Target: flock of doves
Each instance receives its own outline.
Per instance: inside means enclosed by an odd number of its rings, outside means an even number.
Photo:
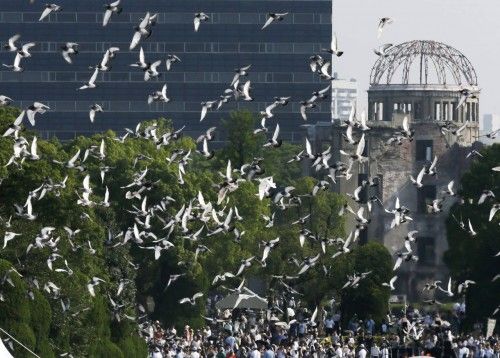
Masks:
[[[166,212],[174,207],[176,199],[168,196],[155,203],[149,203],[146,193],[155,187],[157,181],[148,177],[148,168],[136,171],[130,183],[122,188],[126,199],[136,202],[129,211],[134,215],[134,224],[118,235],[108,233],[107,248],[133,243],[144,249],[152,251],[157,261],[163,252],[176,246],[169,239],[173,234],[196,243],[195,260],[211,249],[202,243],[203,238],[221,234],[231,236],[237,244],[245,233],[233,224],[242,220],[237,207],[229,205],[231,193],[237,190],[243,181],[257,182],[259,200],[269,199],[276,211],[302,205],[301,196],[294,193],[295,187],[279,187],[272,177],[260,177],[264,172],[261,158],[255,158],[252,162],[235,169],[228,160],[225,173],[220,173],[221,180],[217,185],[217,203],[208,202],[201,191],[171,215]],[[348,254],[364,229],[370,224],[369,214],[376,203],[383,206],[377,195],[369,196],[366,213],[361,194],[365,189],[379,185],[377,178],[369,178],[347,196],[360,205],[356,211],[346,202],[338,215],[353,215],[357,223],[355,229],[345,238],[319,238],[306,228],[310,215],[297,218],[292,224],[300,227],[299,240],[301,247],[306,241],[319,242],[321,246],[317,254],[300,260],[293,255],[290,260],[297,267],[296,276],[274,275],[287,292],[297,293],[289,282],[305,273],[327,254],[327,246],[338,248],[331,258]],[[347,160],[331,163],[332,149],[316,152],[306,137],[304,149],[287,162],[291,163],[308,160],[317,172],[328,172],[327,177],[317,180],[311,192],[305,195],[313,197],[340,179],[351,180],[353,164],[366,162],[369,158],[365,156],[365,136],[370,130],[364,112],[358,117],[354,104],[349,119],[340,123],[345,129],[344,137],[352,151],[339,151]],[[102,139],[100,146],[79,150],[67,162],[53,161],[68,170],[84,173],[86,160],[97,160],[100,164],[100,183],[106,188],[102,202],[95,199],[90,174],[85,175],[77,194],[77,204],[84,207],[110,206],[108,186],[105,186],[106,173],[114,169],[106,165],[106,140]],[[34,127],[36,117],[48,111],[49,107],[39,102],[35,102],[21,113],[2,136],[13,140],[13,153],[6,166],[21,167],[25,161],[39,161],[36,135],[30,142],[20,134],[25,116]],[[232,99],[252,101],[250,80],[240,85],[241,80],[249,75],[250,65],[237,69],[230,85],[218,99],[202,102],[200,122],[206,117],[209,111],[218,109]],[[70,264],[58,251],[59,237],[55,237],[56,227],[43,227],[26,251],[47,249],[51,252],[47,259],[48,270],[72,275]],[[159,134],[156,123],[145,126],[139,123],[135,129],[126,129],[124,136],[106,139],[122,142],[133,139],[151,141],[159,148],[173,145],[181,137],[183,128]],[[67,177],[60,182],[47,181],[30,192],[25,203],[15,206],[15,219],[34,221],[38,219],[33,204],[50,193],[56,195],[66,188]],[[214,278],[212,284],[240,277],[255,263],[265,266],[272,249],[280,243],[280,238],[261,242],[262,254],[243,259],[234,272],[224,272]],[[25,61],[32,56],[30,50],[36,43],[17,44],[21,36],[17,34],[9,38],[5,48],[15,54],[13,65],[3,65],[15,72],[21,72]],[[134,30],[130,47],[131,51],[152,35],[157,16],[148,12]],[[77,90],[91,90],[97,86],[96,82],[99,72],[110,71],[112,61],[119,51],[118,47],[111,47],[105,53],[100,63],[91,67],[94,72],[89,80]],[[395,271],[406,262],[418,261],[413,249],[418,232],[410,231],[404,239],[403,248],[396,253]],[[182,185],[193,153],[179,148],[172,150],[168,163],[177,165],[178,183]],[[265,122],[274,117],[273,111],[288,104],[291,97],[279,96],[260,114],[262,119],[254,134],[269,133]],[[335,80],[329,70],[333,63],[316,54],[309,58],[310,69],[326,82]],[[145,81],[158,77],[161,61],[149,62],[141,47],[138,61],[131,65],[143,71]],[[450,297],[462,293],[475,282],[468,280],[460,283],[455,292],[451,277],[445,287],[438,281],[426,284],[425,290],[438,290]],[[116,318],[136,319],[125,313],[118,301],[129,280],[123,279],[112,284],[117,287],[113,297],[109,296],[111,307]],[[396,199],[394,209],[383,209],[394,216],[391,225],[391,229],[411,221],[410,210]],[[401,144],[412,141],[415,133],[406,117],[401,126],[385,145]],[[215,151],[209,149],[208,144],[213,139],[216,128],[212,127],[195,140],[200,147],[196,152],[207,160],[215,156]],[[313,93],[311,98],[301,102],[300,113],[307,121],[307,110],[315,107],[318,102],[328,97],[330,85]],[[438,165],[436,156],[430,165],[425,165],[415,177],[410,178],[417,190],[421,188],[423,178],[436,176]],[[429,207],[430,213],[442,212],[444,199],[458,197],[453,180],[443,192],[442,198],[435,199]],[[485,190],[478,201],[477,205],[492,205],[489,220],[493,220],[500,208],[491,190]],[[61,299],[61,288],[50,280],[42,286],[36,279],[30,278],[30,287],[40,287],[55,299]],[[102,26],[108,26],[114,17],[122,13],[121,0],[106,5]],[[79,246],[74,243],[80,230],[64,227],[69,242],[75,250],[86,249],[92,254],[96,253],[90,242]],[[62,57],[70,66],[78,52],[78,43],[66,43],[61,48]],[[466,124],[458,128],[452,121],[439,124],[442,133],[460,137]],[[260,296],[245,287],[244,278],[236,289],[229,289],[238,294],[237,306],[243,299]],[[276,124],[274,132],[264,145],[271,150],[282,145],[279,124]],[[351,274],[343,288],[356,288],[371,272]],[[148,96],[148,103],[169,101],[166,83],[161,89]],[[277,26],[289,13],[269,13],[262,30],[270,26]],[[334,33],[331,47],[323,50],[334,59],[343,55]],[[207,14],[201,12],[194,14],[194,31],[201,31],[203,23],[211,19]],[[87,284],[89,295],[95,296],[95,287],[110,284],[98,277],[92,277]],[[40,17],[41,22],[54,12],[63,11],[57,4],[47,4]],[[152,230],[152,220],[162,222],[166,237],[159,237]],[[180,304],[195,304],[204,294],[199,292],[180,300]],[[13,284],[10,275],[19,273],[13,266],[0,281],[0,285]],[[3,249],[21,233],[6,231],[3,240]],[[384,44],[374,51],[379,56],[389,56],[391,44]],[[381,18],[378,27],[378,37],[382,35],[383,29],[394,21],[390,18]],[[171,53],[165,62],[167,71],[181,59]],[[96,114],[103,111],[101,105],[95,104],[90,108],[90,121],[94,121]],[[461,219],[460,226],[472,236],[477,235],[469,219],[467,226]],[[460,107],[476,93],[462,89]],[[274,226],[275,213],[263,217],[265,228]],[[171,286],[186,273],[170,275],[165,289]],[[14,101],[3,94],[0,98],[0,106],[10,105]],[[394,291],[397,275],[383,285]],[[151,159],[143,155],[135,158],[134,168],[139,161]],[[3,222],[8,231],[11,226],[12,216]],[[468,156],[480,157],[480,153],[473,151]],[[436,299],[425,301],[430,304],[440,304]],[[61,300],[63,311],[70,304]],[[493,138],[500,132],[487,134]],[[493,171],[500,172],[500,167],[494,167]],[[129,262],[136,269],[136,264]]]

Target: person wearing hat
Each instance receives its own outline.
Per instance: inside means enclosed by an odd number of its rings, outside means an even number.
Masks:
[[[338,341],[335,345],[335,351],[336,357],[342,358],[343,356],[343,350],[340,343]]]
[[[362,342],[359,346],[358,354],[357,357],[360,358],[366,358],[367,356],[367,351],[364,344]]]

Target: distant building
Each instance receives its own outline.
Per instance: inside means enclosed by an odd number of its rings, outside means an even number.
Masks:
[[[482,122],[480,126],[480,130],[484,132],[490,132],[494,130],[494,126],[493,123],[498,121],[500,126],[500,116],[493,114],[485,114],[484,113]]]
[[[356,105],[358,93],[357,85],[357,81],[354,79],[344,80],[346,79],[337,79],[332,82],[332,95],[331,99],[332,103],[332,120],[339,120],[343,121],[348,119],[351,111],[352,104]]]
[[[500,143],[500,134],[497,135],[496,138],[488,138],[486,135],[492,132],[500,129],[500,115],[494,114],[484,114],[482,122],[480,128],[480,141],[485,144],[490,145],[494,143]]]
[[[23,61],[24,73],[15,73],[3,67],[0,73],[1,93],[15,99],[15,106],[26,107],[36,101],[44,102],[52,108],[36,124],[42,134],[64,139],[109,129],[121,130],[125,127],[132,127],[140,121],[162,117],[173,119],[175,127],[186,125],[187,134],[195,135],[212,126],[219,124],[222,117],[227,117],[229,110],[246,109],[255,112],[263,110],[278,96],[292,96],[289,105],[276,111],[276,119],[283,119],[280,123],[283,140],[302,141],[300,101],[311,97],[311,93],[325,87],[325,82],[309,70],[308,59],[313,54],[321,54],[326,59],[329,55],[321,52],[331,44],[332,26],[331,22],[332,0],[234,0],[230,1],[210,0],[156,0],[122,1],[123,13],[113,16],[106,27],[102,26],[105,0],[57,0],[63,9],[38,22],[44,2],[18,1],[0,1],[0,30],[3,42],[16,33],[22,35],[18,43],[35,42],[32,57]],[[200,124],[201,101],[218,100],[231,82],[235,68],[252,65],[248,78],[252,84],[253,102],[230,102],[218,111],[209,112],[206,119]],[[97,88],[79,92],[75,90],[89,79],[92,73],[87,66],[99,63],[104,53],[112,45],[120,48],[109,72],[100,73],[97,80]],[[152,35],[133,50],[128,51],[134,30],[147,11],[159,14]],[[128,66],[138,60],[140,46],[144,48],[147,61],[163,60],[159,70],[162,74],[159,79],[145,82],[143,71]],[[66,42],[78,42],[80,53],[75,57],[72,65],[65,63],[59,48]],[[168,83],[168,96],[172,102],[147,104],[148,94],[161,89],[164,83]],[[311,121],[330,117],[329,101],[323,101],[310,114]],[[290,12],[283,20],[261,30],[269,12]],[[194,32],[193,19],[197,12],[205,12],[211,18],[202,24],[198,32]],[[93,124],[89,120],[89,107],[95,103],[101,104],[105,112],[99,114]],[[168,73],[165,67],[166,54],[176,54],[182,62],[174,64]],[[0,63],[12,64],[15,54],[0,49]]]
[[[442,192],[452,179],[457,184],[471,162],[466,156],[472,145],[476,148],[479,128],[479,98],[469,98],[464,105],[457,109],[461,88],[478,89],[476,74],[472,65],[460,52],[446,45],[431,41],[413,41],[395,46],[388,51],[387,57],[379,58],[373,68],[368,96],[368,125],[371,129],[365,133],[366,144],[364,155],[370,158],[366,163],[355,163],[352,168],[352,178],[348,181],[339,178],[332,189],[341,193],[352,193],[362,182],[370,177],[378,181],[378,186],[362,191],[360,204],[350,200],[350,205],[356,210],[358,205],[366,207],[370,197],[378,196],[383,204],[373,203],[371,213],[367,214],[371,219],[368,229],[361,232],[360,241],[376,240],[382,242],[393,255],[404,250],[404,239],[409,231],[418,229],[417,242],[412,244],[413,252],[420,260],[415,263],[404,263],[398,271],[397,293],[407,293],[410,300],[418,298],[425,282],[436,279],[447,280],[447,270],[442,258],[448,247],[446,221],[449,209],[456,200],[448,197],[441,213],[434,214],[428,213],[428,206],[435,199],[443,196]],[[324,122],[307,129],[316,152],[330,145],[333,149],[331,163],[348,160],[345,156],[340,156],[339,148],[351,153],[355,148],[344,139],[345,127]],[[392,215],[383,209],[393,210],[398,197],[401,204],[409,208],[412,220],[391,229]],[[400,131],[404,117],[407,117],[415,134],[412,142],[406,141],[401,145],[388,145],[386,141]],[[423,187],[418,189],[410,182],[410,175],[415,177],[424,165],[428,166],[436,155],[438,159],[437,169],[438,175],[424,178]],[[450,120],[456,129],[468,122],[460,137],[449,134],[443,135],[439,127]],[[354,135],[358,140],[361,136],[360,130],[355,130]],[[348,225],[355,226],[354,216],[350,215],[351,221]]]

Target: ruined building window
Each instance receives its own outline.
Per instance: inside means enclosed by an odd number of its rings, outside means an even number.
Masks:
[[[436,198],[436,186],[434,185],[426,185],[417,190],[417,209],[418,213],[427,213],[427,205],[432,205],[433,200]]]
[[[396,113],[400,113],[407,114],[411,112],[411,103],[399,102],[395,102],[393,105],[393,112]]]
[[[372,103],[373,107],[373,116],[372,120],[379,121],[385,120],[383,115],[384,109],[383,102],[374,102]]]
[[[434,265],[436,256],[435,253],[435,239],[432,237],[419,237],[417,243],[417,254],[419,258],[419,263],[425,265]]]
[[[415,102],[414,105],[414,109],[413,118],[418,119],[422,119],[422,103],[420,102]]]
[[[376,187],[376,195],[377,195],[379,199],[383,201],[383,176],[384,175],[380,174],[376,177],[378,177],[378,184]]]
[[[365,204],[367,203],[368,195],[368,186],[365,186],[361,191],[359,195],[359,196],[361,200],[360,204]],[[368,181],[368,174],[364,173],[359,173],[358,176],[358,186],[361,186],[363,181]]]
[[[434,119],[438,121],[442,121],[441,104],[440,102],[436,102],[434,105]]]
[[[366,227],[365,229],[360,231],[359,238],[359,243],[362,245],[366,244],[368,241],[368,230]]]
[[[419,161],[432,161],[433,153],[433,141],[431,140],[417,140],[416,143],[416,160]]]

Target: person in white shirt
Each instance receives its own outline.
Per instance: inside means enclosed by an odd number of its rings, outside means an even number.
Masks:
[[[198,353],[198,349],[195,347],[193,347],[190,355],[190,358],[200,358],[200,354]]]
[[[388,327],[385,321],[386,320],[384,320],[381,325],[381,332],[384,336],[387,333],[388,329]]]
[[[459,310],[461,314],[465,314],[466,310],[466,306],[465,302],[463,302],[460,304],[460,308]]]
[[[486,358],[490,358],[495,357],[495,353],[492,347],[491,348],[489,344],[486,344],[485,350],[485,354],[484,357]]]
[[[358,358],[366,358],[367,356],[367,351],[364,345],[365,344],[360,344],[358,354]]]
[[[335,351],[336,355],[336,357],[342,358],[343,356],[343,351],[341,345],[338,343],[336,343],[335,347],[336,347]]]
[[[380,355],[380,350],[376,343],[373,343],[373,344],[370,350],[370,357],[373,358],[378,358]]]
[[[250,353],[249,358],[261,358],[261,354],[256,345],[254,345],[251,352]]]
[[[326,318],[324,322],[325,328],[325,332],[327,336],[331,336],[333,334],[334,330],[334,325],[335,323],[332,317],[330,316]]]
[[[182,347],[178,346],[176,350],[176,353],[175,358],[184,358],[184,353],[182,349]]]
[[[465,345],[461,344],[459,350],[458,358],[467,358],[469,355],[469,350]]]
[[[172,326],[170,330],[170,334],[175,336],[176,334],[177,336],[177,329],[176,331],[175,326]]]
[[[383,344],[385,345],[382,345],[381,353],[380,357],[383,358],[389,358],[389,350],[387,346],[387,345]]]
[[[154,358],[163,358],[163,356],[159,348],[157,347],[155,347],[152,353],[151,357]]]

